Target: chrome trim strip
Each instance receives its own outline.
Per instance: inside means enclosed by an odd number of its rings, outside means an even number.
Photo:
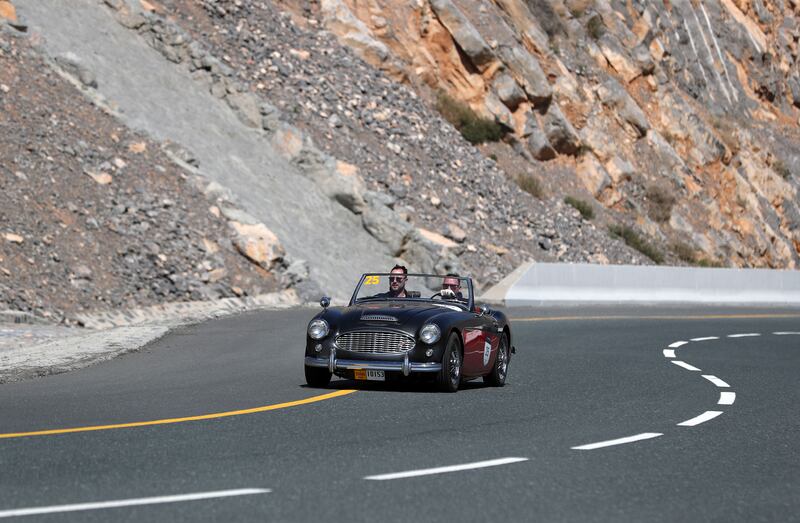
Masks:
[[[362,369],[392,371],[396,371],[403,372],[405,361],[385,361],[341,360],[333,358],[334,370],[347,370]],[[414,362],[409,362],[409,372],[439,372],[441,369],[441,363],[435,362],[418,363]],[[305,365],[313,367],[330,368],[331,358],[325,358],[305,357]]]

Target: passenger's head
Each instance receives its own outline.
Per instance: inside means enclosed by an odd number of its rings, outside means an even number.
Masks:
[[[396,295],[404,293],[408,270],[403,265],[395,265],[390,272],[389,281],[389,286],[390,292],[394,295]]]

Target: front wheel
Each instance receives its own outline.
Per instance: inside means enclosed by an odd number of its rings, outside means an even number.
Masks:
[[[332,374],[325,368],[305,366],[305,375],[307,384],[311,387],[320,388],[326,387],[330,382]]]
[[[461,381],[462,351],[460,339],[456,333],[452,333],[449,338],[442,359],[442,367],[437,377],[437,384],[439,389],[445,392],[457,392]]]
[[[494,365],[493,366],[491,372],[483,378],[485,383],[492,386],[501,387],[505,385],[509,361],[509,355],[508,340],[506,334],[503,334],[500,339]]]

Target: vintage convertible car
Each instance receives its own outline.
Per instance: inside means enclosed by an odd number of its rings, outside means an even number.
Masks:
[[[473,281],[469,278],[424,274],[371,273],[362,275],[348,305],[343,307],[330,307],[330,300],[324,297],[320,303],[323,308],[308,324],[305,357],[305,374],[308,385],[315,387],[325,387],[334,374],[348,379],[384,381],[388,379],[416,376],[435,380],[441,390],[455,392],[462,381],[482,377],[486,383],[496,386],[504,386],[513,349],[509,321],[502,312],[474,306]]]

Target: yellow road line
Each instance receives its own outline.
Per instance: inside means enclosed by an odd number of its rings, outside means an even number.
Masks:
[[[126,423],[45,430],[26,432],[0,434],[0,439],[73,433],[127,428],[160,425],[221,418],[277,410],[326,400],[356,392],[356,390],[346,389],[294,401],[245,409],[192,416]]]
[[[640,316],[633,315],[589,316],[574,316],[546,317],[510,318],[511,322],[535,322],[558,321],[593,320],[696,320],[719,319],[763,319],[800,318],[800,314],[790,314],[711,314],[687,316],[688,315],[662,315]]]

